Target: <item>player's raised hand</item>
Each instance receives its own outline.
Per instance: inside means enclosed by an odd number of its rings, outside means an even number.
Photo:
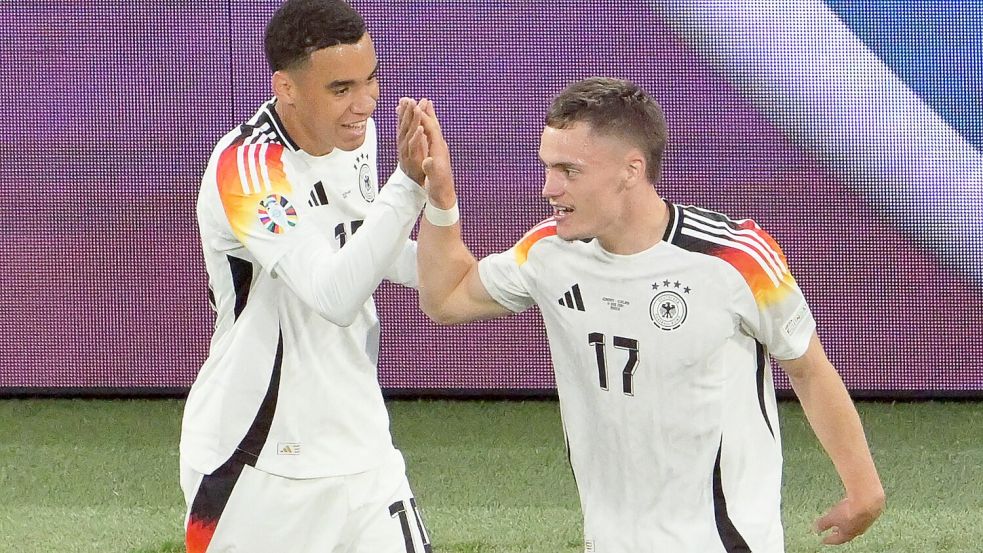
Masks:
[[[837,545],[845,543],[864,533],[873,523],[883,511],[884,505],[883,495],[876,499],[869,501],[858,501],[847,497],[835,505],[825,514],[815,521],[815,530],[820,533],[830,530],[823,538],[822,542],[827,545]]]
[[[444,138],[433,102],[426,100],[421,100],[420,104],[415,108],[419,115],[419,120],[428,142],[429,155],[423,161],[422,166],[426,176],[428,192],[431,201],[440,208],[447,208],[456,203],[456,197],[451,166],[449,147]]]
[[[428,157],[428,146],[424,131],[420,123],[421,112],[417,108],[418,104],[415,100],[408,98],[401,98],[397,107],[397,143],[399,168],[422,187],[426,177],[423,167],[423,161]],[[426,102],[425,98],[420,102]]]

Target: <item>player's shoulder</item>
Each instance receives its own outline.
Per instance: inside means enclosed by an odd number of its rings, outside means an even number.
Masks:
[[[224,196],[230,193],[248,195],[260,193],[273,187],[271,183],[281,180],[285,164],[290,156],[295,155],[299,150],[287,133],[274,108],[274,102],[270,101],[263,105],[249,120],[227,133],[216,146],[213,154],[214,176],[220,192]]]
[[[285,153],[298,152],[299,148],[288,134],[282,121],[276,113],[275,101],[271,100],[260,107],[255,114],[246,121],[229,131],[216,145],[214,153],[219,159],[233,159],[237,156],[243,156],[243,162],[260,162],[270,159],[278,159]]]
[[[666,241],[689,252],[708,255],[723,260],[739,272],[744,279],[753,287],[770,282],[774,286],[778,286],[788,275],[787,261],[781,248],[771,235],[750,218],[735,218],[719,212],[691,205],[670,204],[670,224],[666,232]]]
[[[725,226],[732,229],[747,228],[760,228],[751,218],[737,218],[728,214],[698,206],[682,204],[670,203],[670,218],[675,220],[670,222],[679,225],[685,224],[695,226],[701,224],[719,227]]]
[[[538,223],[528,230],[519,240],[515,245],[513,249],[516,261],[520,266],[528,261],[530,253],[536,245],[541,243],[545,240],[555,238],[557,234],[556,221],[551,217]]]

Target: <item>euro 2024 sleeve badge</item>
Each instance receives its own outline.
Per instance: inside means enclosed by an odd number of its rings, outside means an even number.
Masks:
[[[281,234],[296,226],[298,217],[296,209],[286,197],[278,194],[272,194],[261,200],[257,213],[260,222],[266,230],[274,234]]]

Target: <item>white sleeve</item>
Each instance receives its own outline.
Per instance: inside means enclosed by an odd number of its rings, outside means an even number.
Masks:
[[[478,273],[483,285],[491,297],[504,307],[516,313],[522,312],[536,303],[531,295],[527,280],[523,274],[522,269],[516,259],[514,246],[512,249],[485,257],[478,263]]]
[[[408,239],[385,275],[385,279],[404,286],[415,289],[419,289],[419,281],[417,269],[417,242]]]
[[[426,201],[426,191],[397,168],[368,213],[362,226],[339,251],[332,251],[324,235],[312,233],[281,255],[271,273],[284,280],[288,287],[320,315],[335,324],[345,326],[351,324],[358,312],[393,266],[405,257],[408,237]]]
[[[747,240],[755,245],[757,257],[744,256],[744,262],[736,264],[744,279],[743,293],[745,298],[741,303],[740,313],[742,325],[749,334],[766,347],[771,355],[780,360],[794,359],[802,356],[807,348],[816,325],[806,300],[790,271],[784,253],[773,237],[750,220],[744,235],[755,238]]]
[[[790,282],[783,282],[782,286],[776,289],[769,299],[758,297],[755,303],[756,309],[749,315],[742,319],[749,333],[765,346],[770,354],[780,360],[794,359],[802,356],[805,352],[816,326],[809,306],[794,280],[789,279]]]

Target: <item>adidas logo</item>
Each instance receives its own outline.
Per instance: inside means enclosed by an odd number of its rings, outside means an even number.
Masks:
[[[568,308],[584,312],[585,309],[580,290],[579,284],[575,284],[571,289],[564,294],[558,301],[559,304]]]
[[[313,207],[329,204],[326,195],[323,183],[318,181],[313,187],[310,193],[309,205]]]
[[[277,445],[277,455],[300,455],[301,449],[301,443],[285,443],[279,442]]]

